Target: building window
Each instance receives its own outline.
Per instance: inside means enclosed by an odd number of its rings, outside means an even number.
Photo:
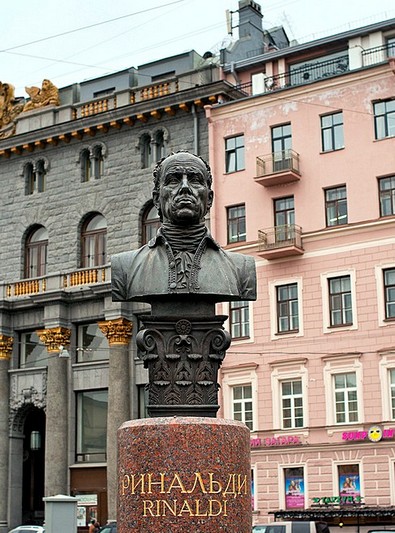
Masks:
[[[359,466],[356,464],[352,464],[350,465],[338,465],[339,494],[340,497],[343,498],[342,504],[348,504],[352,505],[357,503],[361,495],[360,483]],[[358,500],[355,500],[356,497]]]
[[[245,158],[244,139],[244,135],[239,135],[237,136],[225,139],[226,169],[226,173],[230,173],[245,169]]]
[[[339,276],[341,277],[332,278],[328,278],[329,290],[330,326],[338,326],[351,325],[353,322],[352,301],[351,288],[351,281],[350,276]]]
[[[38,336],[36,332],[26,332],[20,334],[20,359],[19,364],[20,368],[27,368],[47,366],[48,357],[48,353],[45,346]]]
[[[227,217],[228,239],[228,244],[237,242],[246,241],[246,219],[245,206],[246,205],[242,204],[237,206],[227,208]]]
[[[77,393],[77,462],[104,462],[106,459],[107,418],[108,398],[108,390],[97,390],[95,391],[88,391]]]
[[[109,358],[108,345],[107,339],[101,331],[97,323],[92,323],[88,324],[78,325],[77,334],[78,339],[77,344],[77,362],[82,363],[94,361],[105,360]]]
[[[292,148],[292,135],[291,124],[284,124],[284,125],[273,127],[271,131],[272,137],[272,146],[273,168],[273,172],[276,172],[292,168],[292,156],[291,152]]]
[[[386,42],[387,48],[387,56],[390,57],[395,57],[395,37],[390,37],[392,38],[388,38]]]
[[[48,233],[45,227],[40,227],[31,232],[26,241],[25,258],[25,278],[34,278],[44,276],[46,275],[47,261]]]
[[[383,271],[384,279],[384,284],[385,306],[385,319],[391,319],[395,318],[395,269],[387,269]]]
[[[284,468],[285,502],[285,509],[304,509],[305,503],[304,472],[302,467],[295,468]]]
[[[107,224],[105,218],[101,215],[95,215],[87,220],[84,225],[81,232],[82,268],[89,268],[97,266],[101,266],[105,264],[107,259],[106,243],[107,237]]]
[[[295,219],[294,196],[289,197],[274,199],[274,206],[275,238],[276,242],[286,241],[294,238],[295,234],[294,229]]]
[[[141,162],[142,168],[150,168],[153,162],[153,158],[151,136],[150,134],[146,133],[141,136],[140,140]]]
[[[158,230],[160,226],[160,221],[157,208],[150,204],[145,211],[142,218],[142,245],[147,244],[151,239],[155,237]]]
[[[358,422],[358,408],[357,393],[356,372],[349,372],[345,373],[333,374],[335,399],[335,411],[336,423],[340,424]]]
[[[391,419],[394,420],[395,418],[395,369],[393,368],[389,370],[389,377],[390,389],[391,409]]]
[[[373,105],[375,126],[375,139],[379,140],[384,138],[391,137],[395,136],[395,99],[390,99],[388,100],[374,103]]]
[[[296,283],[285,285],[280,285],[276,287],[277,313],[277,321],[278,333],[294,332],[299,330],[299,319],[298,296],[298,288]]]
[[[303,427],[304,423],[303,418],[303,402],[302,379],[297,380],[283,381],[281,384],[282,406],[282,429],[297,428]]]
[[[93,178],[95,179],[99,179],[103,176],[104,165],[103,150],[101,145],[97,145],[93,147],[92,152],[92,170]]]
[[[380,216],[382,217],[395,214],[395,175],[390,177],[384,178],[379,179],[379,186],[380,208]]]
[[[231,335],[233,340],[249,338],[250,334],[249,307],[249,301],[238,301],[236,302],[230,302],[230,329]]]
[[[81,153],[80,155],[81,175],[81,181],[84,182],[88,182],[92,177],[92,166],[91,162],[90,153],[88,149],[84,149]]]
[[[322,145],[322,149],[324,152],[328,151],[332,151],[340,149],[344,147],[343,117],[342,112],[338,112],[329,115],[321,116],[321,125]]]
[[[342,186],[338,187],[325,190],[326,221],[326,226],[328,227],[346,224],[348,223],[347,204],[346,186]]]
[[[34,163],[27,163],[24,168],[23,172],[25,180],[25,194],[28,195],[44,192],[45,186],[46,164],[44,160],[40,159]]]
[[[233,419],[237,421],[244,422],[250,430],[253,430],[253,413],[252,392],[252,388],[251,384],[246,384],[232,387],[232,397],[233,415]]]
[[[155,153],[155,160],[156,162],[160,161],[164,156],[165,158],[165,143],[164,134],[163,130],[158,130],[155,134],[154,138],[156,155]]]

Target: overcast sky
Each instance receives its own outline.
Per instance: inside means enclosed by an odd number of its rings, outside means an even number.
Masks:
[[[42,80],[47,77],[58,87],[92,78],[194,49],[202,55],[208,50],[216,52],[231,42],[232,37],[227,34],[225,10],[237,11],[238,0],[112,0],[69,0],[58,2],[43,0],[36,4],[28,0],[18,0],[18,2],[3,2],[1,12],[0,81],[15,85],[17,96],[26,96],[24,86],[41,86]],[[289,38],[304,42],[395,17],[395,0],[259,0],[264,17],[263,25],[266,30],[278,25],[284,25]],[[233,16],[233,25],[237,24],[238,16],[236,12]],[[232,38],[237,38],[237,27]]]

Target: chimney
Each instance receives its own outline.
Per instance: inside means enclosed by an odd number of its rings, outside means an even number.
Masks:
[[[263,33],[262,26],[262,20],[263,16],[261,12],[261,6],[253,0],[239,0],[239,39],[248,37],[254,40],[256,39],[261,42]]]

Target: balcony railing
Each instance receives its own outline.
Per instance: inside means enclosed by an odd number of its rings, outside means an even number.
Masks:
[[[296,255],[302,255],[304,252],[302,244],[302,228],[294,224],[288,225],[281,225],[258,231],[259,246],[259,255],[267,259],[272,259]]]
[[[283,150],[285,151],[276,152],[256,158],[256,174],[255,181],[264,186],[270,186],[288,183],[299,180],[301,176],[299,168],[299,154],[292,150]]]
[[[0,283],[0,300],[19,298],[48,293],[61,290],[67,291],[71,291],[77,288],[81,288],[98,284],[102,284],[110,281],[110,265],[104,265],[99,267],[84,269],[62,273],[49,274],[43,277],[12,282],[4,282]]]
[[[391,42],[384,45],[368,49],[362,51],[362,59],[364,67],[373,65],[387,61],[389,57],[395,57],[395,43]]]

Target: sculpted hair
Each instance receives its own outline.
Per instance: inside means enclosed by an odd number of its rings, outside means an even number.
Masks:
[[[165,160],[170,157],[181,153],[185,153],[197,158],[204,163],[207,173],[207,182],[209,189],[211,189],[212,183],[212,178],[211,169],[207,162],[201,157],[195,154],[190,153],[186,150],[180,150],[176,152],[172,152],[166,156],[161,159],[156,165],[153,171],[153,177],[154,191],[159,191],[160,180],[162,173],[162,165]]]

